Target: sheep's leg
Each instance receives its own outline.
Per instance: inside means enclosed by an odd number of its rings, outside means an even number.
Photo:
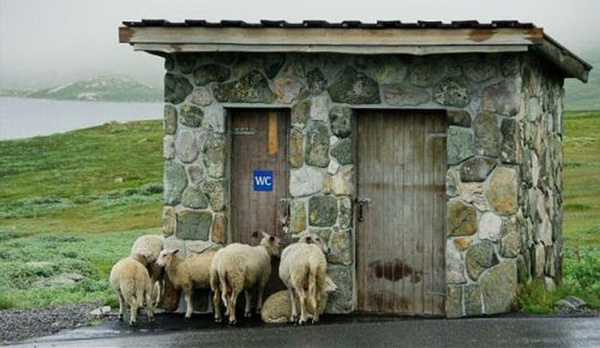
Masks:
[[[304,289],[299,289],[298,291],[298,295],[300,303],[300,320],[297,322],[301,325],[308,321],[307,308],[307,297],[306,293]]]
[[[294,292],[295,290],[292,288],[288,288],[291,304],[292,309],[290,319],[289,317],[290,322],[296,322],[296,321],[298,317],[297,311],[296,298]]]
[[[192,297],[193,289],[185,289],[184,292],[185,292],[186,310],[185,318],[188,319],[190,319],[192,315],[193,310],[193,306]]]
[[[136,325],[137,320],[138,300],[134,298],[133,298],[129,300],[130,312],[130,319],[129,323],[131,327],[132,326]]]
[[[264,286],[259,286],[258,290],[257,299],[257,303],[256,312],[260,314],[262,308],[263,302]]]
[[[161,285],[161,281],[159,280],[155,280],[154,283],[155,286],[152,288],[156,291],[156,295],[155,306],[157,306],[160,304],[162,287]]]
[[[145,308],[148,319],[151,324],[155,321],[154,310],[153,301],[152,303],[153,298],[151,297],[153,297],[151,292],[147,292],[146,295],[146,306]]]
[[[245,308],[244,317],[248,318],[251,317],[251,294],[250,290],[246,290],[244,291],[245,295]]]
[[[119,321],[123,321],[124,313],[124,304],[125,300],[120,290],[117,291],[117,292],[119,300],[119,317],[118,315]]]
[[[215,322],[221,322],[222,318],[221,317],[221,303],[220,292],[218,288],[213,292],[213,302],[214,318]]]
[[[229,312],[229,324],[231,325],[235,325],[236,323],[236,306],[237,298],[240,292],[240,291],[232,289],[232,293],[229,302],[228,310]]]

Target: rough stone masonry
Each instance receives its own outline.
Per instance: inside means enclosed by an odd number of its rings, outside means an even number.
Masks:
[[[354,254],[353,202],[355,189],[353,108],[420,109],[447,109],[448,123],[447,136],[446,219],[446,313],[448,318],[505,312],[509,310],[519,285],[531,276],[543,278],[550,288],[560,279],[562,220],[562,78],[543,62],[528,54],[461,54],[418,57],[401,55],[367,56],[332,54],[303,54],[195,53],[168,55],[166,61],[164,127],[164,231],[170,245],[179,247],[187,254],[201,251],[207,241],[226,244],[229,206],[227,107],[247,107],[276,106],[292,110],[289,142],[291,234],[309,230],[327,239],[332,251],[328,256],[329,274],[340,289],[329,300],[327,311],[331,313],[347,313],[353,310],[355,265]]]

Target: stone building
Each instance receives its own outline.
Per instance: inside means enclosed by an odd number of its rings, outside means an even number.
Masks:
[[[310,230],[329,240],[329,273],[340,289],[329,301],[328,313],[368,312],[457,317],[508,312],[520,285],[532,277],[542,278],[550,288],[561,279],[562,239],[562,186],[563,80],[572,76],[585,82],[591,66],[560,45],[534,25],[509,21],[482,24],[475,22],[376,23],[307,21],[297,24],[275,21],[252,24],[237,21],[172,23],[164,21],[125,22],[119,32],[120,42],[165,58],[164,169],[164,232],[171,244],[189,254],[202,249],[206,243],[250,242],[250,233],[257,228],[282,236]]]

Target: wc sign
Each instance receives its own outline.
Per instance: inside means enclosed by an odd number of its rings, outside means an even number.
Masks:
[[[273,192],[273,170],[255,170],[253,177],[253,191],[269,192]]]

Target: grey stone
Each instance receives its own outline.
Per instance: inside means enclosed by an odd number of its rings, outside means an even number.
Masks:
[[[446,195],[450,197],[456,197],[458,194],[458,189],[460,182],[460,177],[459,170],[455,167],[451,167],[447,170],[446,177]]]
[[[334,265],[330,265],[327,270],[327,274],[337,286],[337,291],[334,292],[329,296],[326,308],[326,313],[335,314],[343,314],[351,312],[353,309],[353,280],[352,267],[348,266]]]
[[[206,173],[209,177],[216,178],[220,178],[224,176],[226,156],[226,146],[224,137],[212,134],[214,135],[209,136],[206,142],[204,158],[204,164],[206,169]]]
[[[309,224],[312,226],[322,227],[326,227],[334,225],[337,219],[338,213],[338,206],[336,197],[319,195],[310,197],[309,202]]]
[[[196,88],[195,88],[190,97],[190,101],[195,104],[202,106],[207,106],[211,104],[212,102],[212,98],[210,94],[210,91],[205,87],[198,87]]]
[[[187,169],[188,175],[192,184],[196,185],[200,185],[203,181],[205,177],[204,168],[201,166],[197,164],[191,164]]]
[[[384,93],[384,100],[387,104],[401,106],[416,106],[427,102],[431,100],[431,94],[429,89],[412,87],[404,84],[392,84],[384,86],[383,95]]]
[[[447,113],[448,120],[450,124],[459,126],[464,127],[470,127],[471,125],[471,119],[470,115],[467,111],[463,110],[448,110]]]
[[[261,72],[254,70],[236,81],[232,82],[217,84],[213,86],[213,94],[218,101],[223,102],[231,102],[262,103],[272,103],[274,99],[274,95],[270,89],[266,78]]]
[[[480,284],[486,315],[506,312],[510,311],[511,306],[517,295],[517,267],[515,258],[510,260],[504,261],[490,269],[487,273],[482,276]]]
[[[452,240],[448,239],[446,242],[446,253],[445,257],[446,261],[446,284],[462,284],[467,282],[464,271],[465,269],[464,262],[459,251],[458,250]]]
[[[448,129],[447,138],[447,146],[448,164],[456,164],[474,155],[474,138],[472,133],[468,129],[459,127],[450,126]]]
[[[527,105],[527,120],[530,122],[538,122],[541,117],[542,113],[542,110],[539,99],[536,97],[531,97]]]
[[[546,258],[545,267],[545,274],[548,276],[552,277],[556,277],[555,260],[557,256],[555,250],[556,250],[554,245],[548,245],[550,246],[546,246],[545,254]]]
[[[164,206],[163,209],[162,221],[163,227],[163,235],[168,237],[169,236],[173,235],[175,231],[175,211],[172,207],[168,206]]]
[[[330,237],[332,232],[332,228],[316,228],[312,227],[308,229],[309,233],[317,235],[324,241],[326,242],[328,241]]]
[[[331,155],[337,160],[340,165],[347,165],[353,163],[353,142],[351,138],[347,138],[339,141],[336,145],[331,151]]]
[[[433,97],[434,101],[441,105],[459,107],[464,107],[468,105],[471,99],[471,92],[468,83],[461,79],[452,77],[447,77],[438,82],[434,87],[433,92]]]
[[[307,226],[307,221],[306,205],[304,201],[298,200],[292,200],[290,204],[290,233],[295,234],[300,233],[306,230]]]
[[[175,146],[175,141],[173,136],[171,135],[166,135],[163,139],[163,158],[167,160],[169,160],[174,159],[176,155]]]
[[[175,63],[173,58],[174,57],[169,55],[165,57],[165,61],[164,66],[166,71],[167,70],[169,72],[173,70],[175,67]]]
[[[287,76],[282,76],[274,80],[272,84],[272,90],[277,101],[284,104],[288,104],[295,100],[300,95],[304,88],[303,84],[291,77]]]
[[[204,109],[204,116],[203,127],[208,130],[221,134],[225,133],[225,115],[224,109],[221,105],[214,104]]]
[[[312,97],[312,103],[310,113],[310,117],[315,120],[324,121],[328,121],[328,116],[329,100],[326,95],[316,96]]]
[[[504,119],[501,126],[501,132],[503,136],[500,149],[500,157],[503,162],[512,164],[517,163],[517,149],[518,145],[517,128],[517,124],[516,120],[512,119]]]
[[[462,182],[483,182],[495,166],[495,161],[489,158],[477,157],[469,159],[462,163],[460,170],[460,174]]]
[[[513,214],[517,211],[518,205],[517,199],[519,183],[516,171],[514,169],[506,167],[497,167],[492,173],[489,181],[489,185],[485,193],[486,197],[495,210],[502,215],[508,215]]]
[[[348,67],[342,72],[328,89],[328,91],[333,101],[338,103],[355,104],[374,104],[380,102],[379,88],[376,82],[364,74],[355,70],[355,69]]]
[[[292,168],[300,168],[303,164],[304,160],[303,153],[303,139],[302,132],[296,129],[292,129],[290,133],[289,154],[289,163]]]
[[[501,55],[500,62],[500,69],[503,76],[507,77],[517,75],[520,71],[520,62],[519,58],[516,54],[512,53],[506,53]]]
[[[331,110],[329,116],[330,120],[331,130],[333,134],[340,138],[344,138],[349,136],[352,132],[352,109],[350,108],[338,106],[334,106]]]
[[[297,170],[292,170],[290,174],[290,194],[294,197],[301,197],[311,195],[318,192],[323,188],[324,180],[324,174],[318,169],[308,166],[304,166]]]
[[[473,125],[473,129],[475,133],[475,144],[477,152],[482,155],[496,157],[500,155],[500,151],[501,135],[498,126],[497,118],[492,113],[485,112],[478,115],[475,119]]]
[[[165,105],[164,108],[164,119],[163,123],[164,133],[170,135],[174,135],[176,131],[177,127],[177,111],[175,107],[171,105]]]
[[[185,77],[168,73],[165,76],[164,94],[165,98],[165,102],[173,104],[178,104],[184,101],[187,96],[191,93],[193,88],[191,83]]]
[[[195,160],[199,152],[199,145],[195,136],[193,132],[184,130],[177,135],[175,142],[175,148],[177,152],[179,158],[182,162],[189,163]]]
[[[186,240],[190,239],[195,240],[208,240],[208,238],[212,221],[212,213],[205,211],[181,211],[177,213],[176,236],[181,239]]]
[[[522,284],[529,279],[530,275],[530,265],[531,264],[527,263],[526,256],[529,260],[529,252],[527,251],[523,254],[518,255],[516,259],[517,261],[517,276],[519,284]]]
[[[212,82],[223,82],[230,78],[230,72],[228,68],[224,66],[215,64],[208,64],[200,66],[193,71],[193,75],[194,83],[198,86],[202,86]]]
[[[462,67],[464,73],[467,78],[475,82],[482,82],[491,79],[495,75],[496,71],[495,67],[492,60],[484,55],[467,55],[460,60]]]
[[[416,61],[410,68],[409,80],[412,85],[420,87],[429,87],[433,82],[436,76],[435,67],[433,63],[429,61],[417,59]]]
[[[190,127],[200,127],[204,118],[204,114],[203,110],[199,107],[189,103],[185,103],[181,108],[180,118],[179,119],[181,124]]]
[[[516,219],[512,218],[503,221],[501,232],[502,236],[500,246],[500,255],[505,258],[511,258],[515,257],[520,254],[521,248],[521,237],[517,228],[517,224]]]
[[[309,91],[314,95],[319,94],[324,91],[328,83],[327,78],[321,71],[321,70],[317,68],[310,71],[306,74],[306,78],[308,85]]]
[[[516,79],[512,78],[513,79],[507,79],[488,87],[483,90],[481,102],[483,110],[508,116],[514,116],[518,113],[520,106],[520,100],[521,96],[518,84]]]
[[[216,180],[207,180],[203,182],[202,190],[207,197],[213,211],[220,211],[224,209],[225,200],[226,186],[224,181]]]
[[[188,257],[198,255],[210,249],[216,248],[215,247],[215,246],[211,241],[203,240],[186,240],[185,243],[186,252]]]
[[[211,241],[214,243],[222,244],[227,242],[227,215],[223,213],[216,213],[215,216],[213,225],[211,231]]]
[[[165,238],[164,249],[177,250],[178,250],[178,255],[183,258],[187,257],[186,249],[184,240],[180,239],[175,236],[172,236]]]
[[[330,234],[329,243],[329,247],[330,251],[327,255],[327,261],[332,264],[336,264],[351,265],[353,261],[352,254],[352,250],[351,234],[350,230],[335,230]]]
[[[447,203],[447,214],[448,234],[451,236],[472,235],[476,233],[477,229],[477,217],[475,209],[471,206],[466,204],[459,200],[452,200]]]
[[[95,309],[90,312],[91,315],[98,316],[109,315],[111,310],[111,307],[109,306],[103,306]]]
[[[402,58],[395,56],[380,55],[378,56],[364,56],[365,62],[364,67],[358,67],[361,69],[369,71],[371,76],[380,84],[387,84],[403,80],[407,72],[407,64]]]
[[[269,54],[263,54],[262,59],[263,57],[262,66],[263,64],[263,69],[268,78],[274,78],[279,72],[284,65],[286,60],[285,54],[273,53]]]
[[[291,122],[293,126],[298,128],[303,129],[309,120],[311,107],[311,100],[302,100],[293,105],[291,111]]]
[[[327,172],[332,175],[335,175],[340,167],[340,165],[335,159],[331,159],[327,169]],[[331,143],[331,138],[330,140],[330,145]]]
[[[305,160],[308,165],[319,167],[326,167],[329,163],[329,132],[326,123],[319,121],[311,121],[307,127],[306,133],[305,156]]]
[[[33,287],[59,287],[72,285],[80,281],[85,279],[85,276],[77,273],[64,273],[48,278],[44,278],[37,281],[33,283]]]
[[[472,280],[477,280],[482,273],[487,269],[499,263],[495,254],[493,244],[487,241],[485,241],[480,243],[470,246],[466,253],[465,260],[467,272],[469,276]]]
[[[553,278],[549,277],[545,277],[544,280],[545,287],[547,292],[552,292],[556,291],[556,284]]]
[[[580,298],[575,296],[568,296],[560,300],[555,303],[555,307],[556,307],[560,309],[565,309],[574,311],[587,306],[586,302]]]
[[[353,195],[355,190],[354,189],[354,170],[353,166],[346,166],[341,169],[336,175],[332,177],[331,184],[331,190],[334,194],[339,195]]]
[[[469,284],[464,287],[464,294],[465,312],[467,316],[477,316],[481,315],[483,311],[482,304],[482,296],[480,288],[478,284]]]
[[[459,318],[463,316],[462,285],[448,285],[446,288],[445,311],[448,318]]]
[[[342,197],[338,199],[339,205],[339,211],[337,225],[342,229],[346,229],[352,227],[353,223],[353,219],[352,200],[348,197]]]
[[[197,62],[197,56],[189,54],[181,53],[177,54],[175,54],[175,57],[176,65],[181,72],[185,74],[188,74],[192,72]]]
[[[186,187],[188,182],[185,170],[183,166],[173,161],[166,161],[164,167],[164,203],[167,205],[174,205],[178,204],[181,200],[181,195]]]
[[[208,207],[208,203],[207,199],[203,193],[199,188],[192,186],[188,186],[184,191],[182,197],[182,205],[189,208],[196,209],[204,209]]]
[[[492,212],[486,212],[481,215],[479,223],[479,238],[484,239],[490,240],[495,242],[499,240],[501,235],[502,220],[499,216]]]

